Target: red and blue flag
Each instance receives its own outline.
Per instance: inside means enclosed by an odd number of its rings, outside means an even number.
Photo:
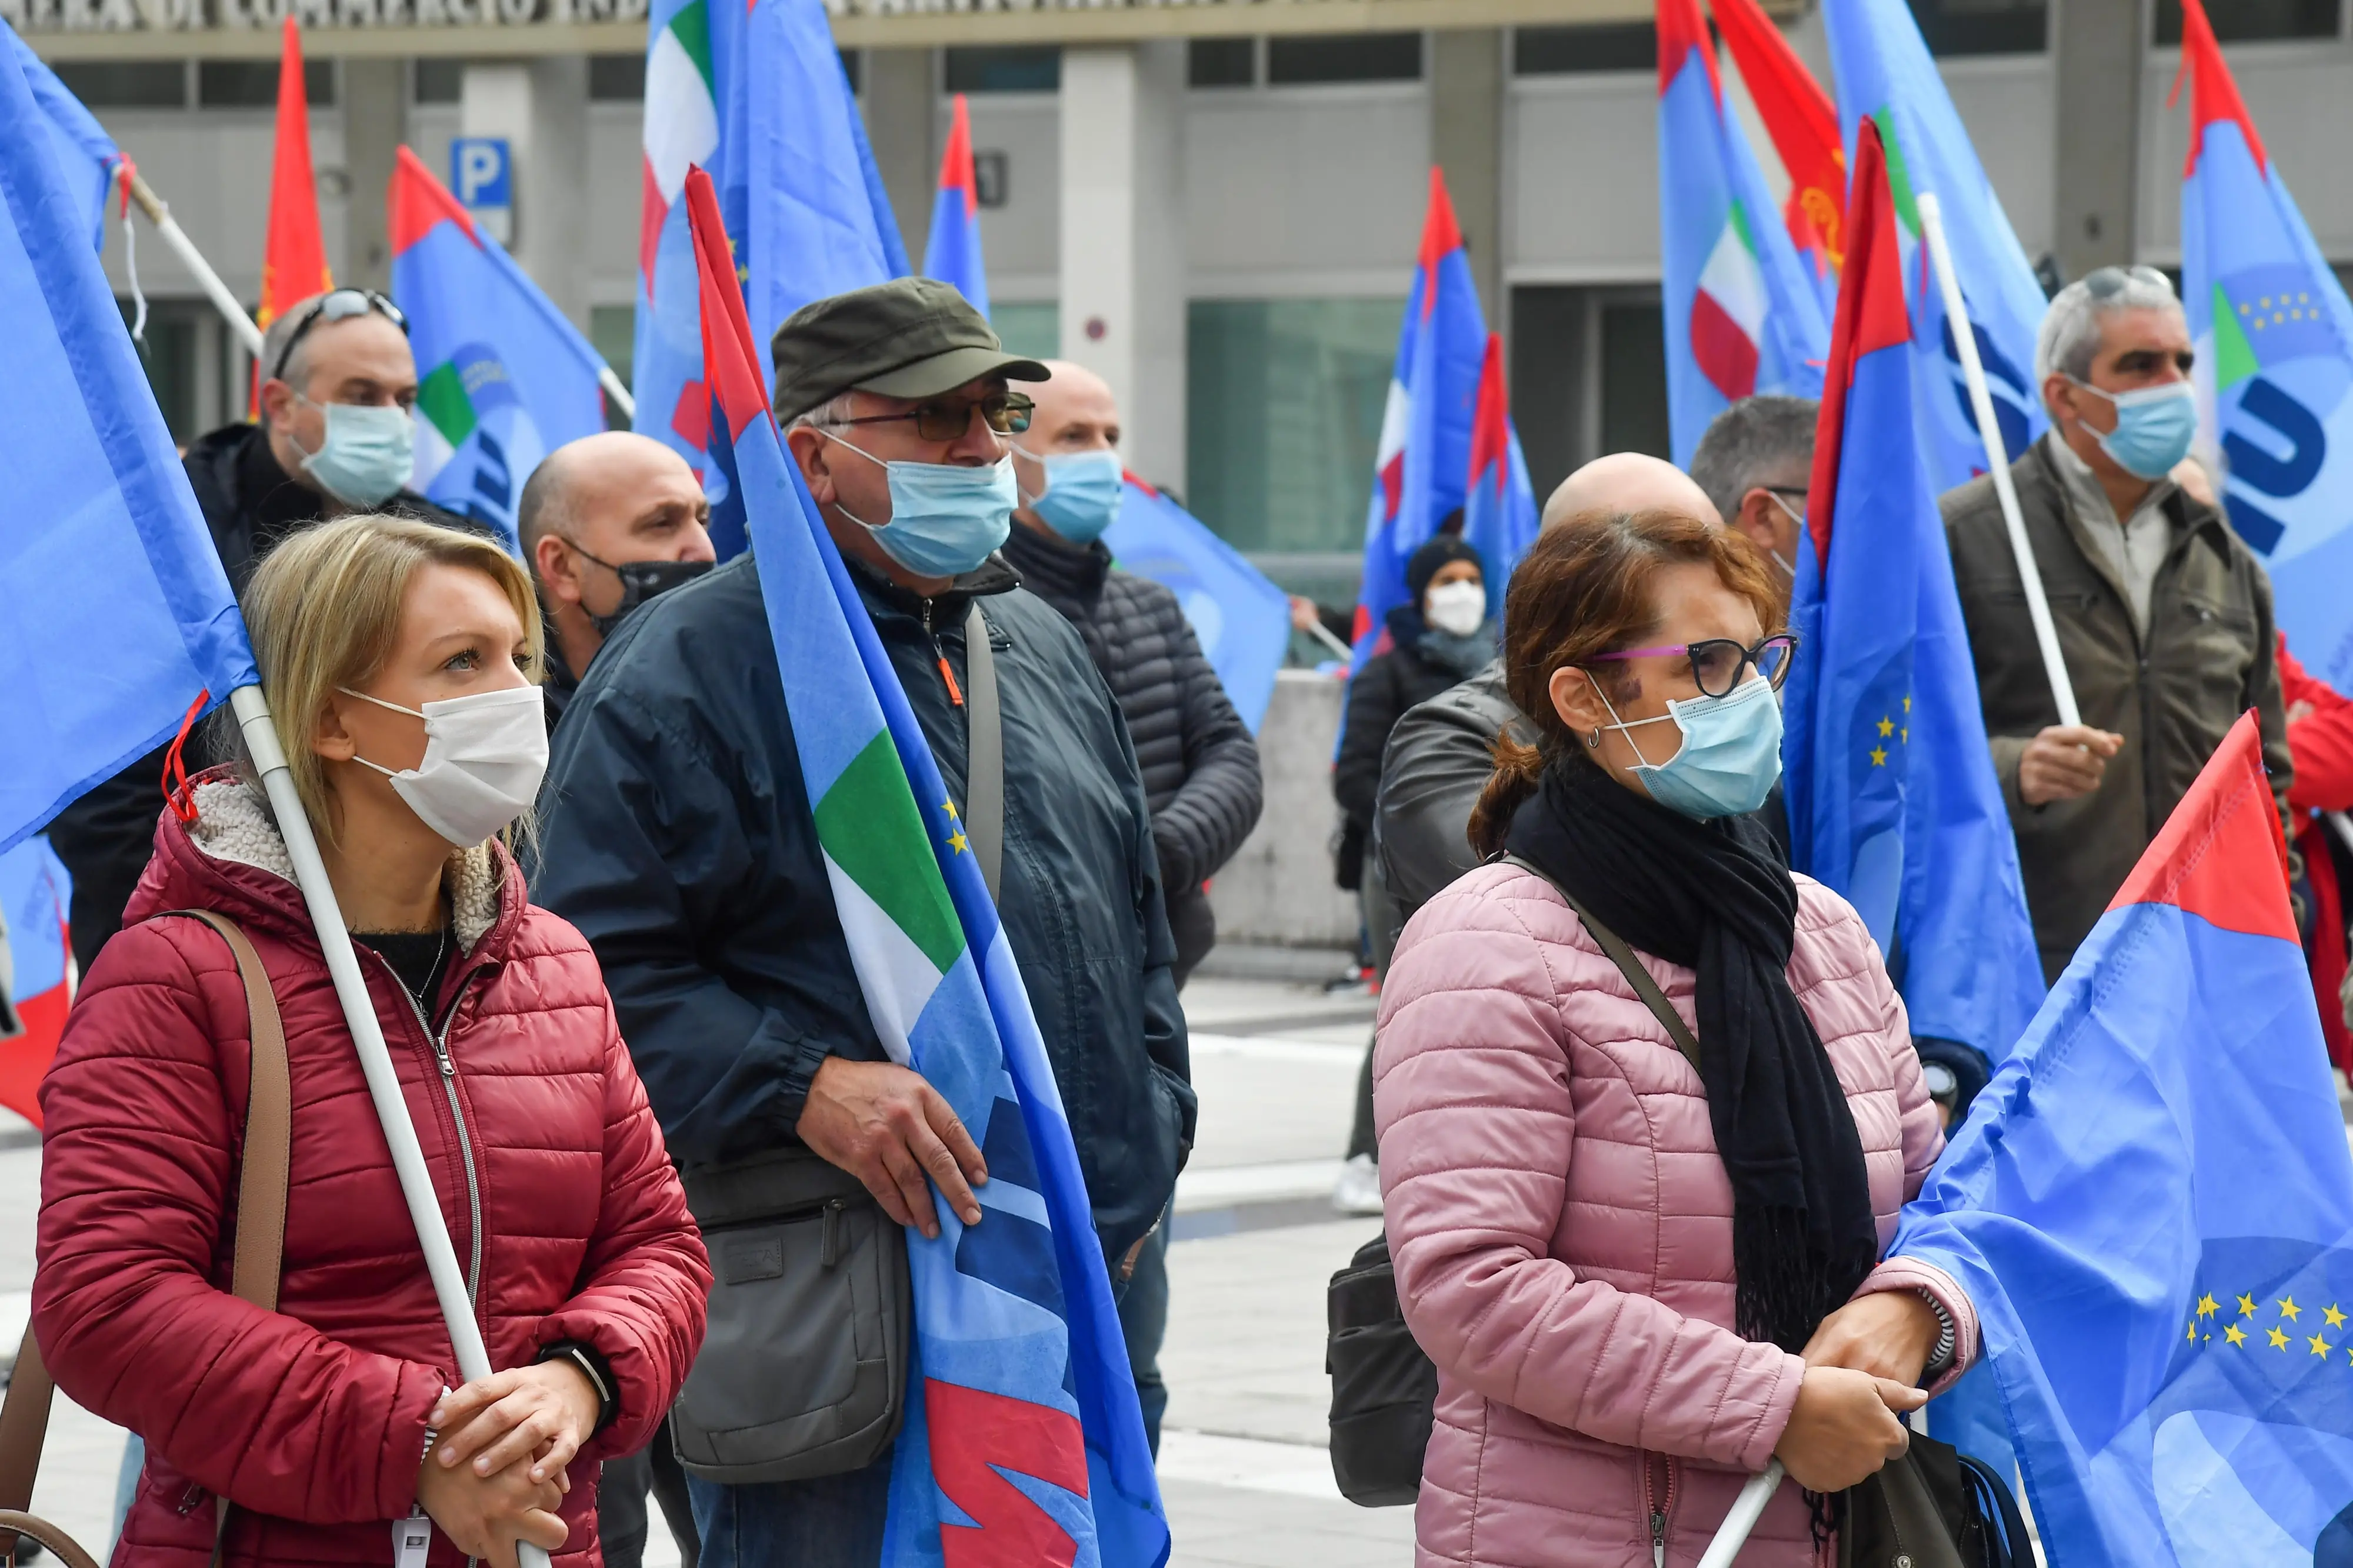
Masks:
[[[1705,429],[1728,405],[1757,394],[1818,395],[1828,334],[1820,291],[1777,212],[1744,131],[1726,106],[1699,0],[1657,0],[1662,257],[1671,444],[1676,463],[1687,467]]]
[[[905,274],[904,251],[820,0],[653,0],[649,18],[634,379],[635,428],[669,443],[701,474],[713,504],[712,535],[722,560],[744,547],[742,513],[706,452],[712,401],[703,366],[698,273],[681,195],[689,168],[702,167],[715,182],[763,374],[774,331],[791,312],[812,300]]]
[[[1469,476],[1461,537],[1479,551],[1483,567],[1490,618],[1500,626],[1511,573],[1535,538],[1541,515],[1522,449],[1510,418],[1503,342],[1499,334],[1491,334],[1483,360],[1473,422]]]
[[[1817,436],[1806,535],[1799,549],[1791,620],[1800,646],[1785,696],[1785,791],[1792,866],[1837,890],[1855,906],[1898,980],[1915,1035],[1961,1041],[1999,1063],[2033,1016],[2045,994],[2010,824],[1984,738],[1978,692],[1942,523],[1916,442],[1910,334],[1893,199],[1876,124],[1863,126],[1849,205],[1849,243]]]
[[[104,210],[109,191],[126,160],[100,124],[5,19],[0,17],[0,33],[7,37],[8,53],[21,71],[46,121],[46,131],[67,187],[73,195],[95,248],[102,248]]]
[[[559,446],[607,428],[600,355],[493,237],[486,234],[409,148],[398,148],[388,204],[392,291],[407,318],[419,375],[414,489],[443,507],[496,526],[512,550],[517,547],[517,510],[523,483],[543,457]]]
[[[2229,72],[2200,0],[2184,0],[2183,68],[2192,86],[2192,121],[2181,208],[2183,300],[2196,346],[2203,444],[2223,460],[2226,508],[2236,532],[2267,563],[2278,623],[2312,672],[2340,689],[2353,689],[2353,308],[2270,157]]]
[[[1404,570],[1413,552],[1437,532],[1460,531],[1467,493],[1472,428],[1488,335],[1460,229],[1440,170],[1433,168],[1419,258],[1404,316],[1376,458],[1375,484],[1368,512],[1351,669],[1388,646],[1387,616],[1408,599]],[[1491,579],[1502,574],[1491,563]]]
[[[0,1106],[42,1126],[37,1089],[56,1053],[72,992],[72,953],[69,932],[70,878],[45,838],[36,836],[0,854],[0,936],[5,936],[7,963],[0,990]]]
[[[990,307],[978,215],[978,191],[966,97],[960,92],[954,97],[951,127],[943,160],[923,268],[924,276],[952,284],[985,317]]]
[[[2014,461],[2048,424],[2033,374],[2035,342],[2047,300],[1976,153],[1905,0],[1823,0],[1822,10],[1851,169],[1857,166],[1860,126],[1866,118],[1875,122],[1883,142],[1905,261],[1905,293],[1916,348],[1915,411],[1930,482],[1940,493],[1985,470],[1986,456],[1943,298],[1921,239],[1915,191],[1936,195],[2007,454]]]
[[[830,889],[869,1013],[894,1060],[915,1069],[949,1102],[981,1148],[990,1178],[975,1191],[985,1218],[967,1227],[942,1203],[938,1237],[907,1231],[914,1309],[905,1419],[895,1443],[882,1568],[1051,1563],[1157,1568],[1170,1549],[1153,1461],[1071,1130],[1018,966],[950,794],[866,610],[775,426],[712,183],[694,170],[683,186],[698,261],[705,350],[717,403],[712,445],[730,448],[794,736]]]
[[[2126,882],[1903,1217],[1893,1252],[1937,1265],[1959,1283],[1978,1312],[1986,1360],[1999,1380],[2044,1551],[2052,1563],[2193,1568],[2342,1564],[2353,1559],[2353,1167],[2289,899],[2285,847],[2252,712],[2237,721]]]

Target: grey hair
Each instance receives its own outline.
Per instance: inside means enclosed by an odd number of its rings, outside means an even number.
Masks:
[[[272,319],[264,334],[259,363],[262,377],[270,377],[290,341],[324,297],[322,292],[295,302]],[[299,388],[305,384],[310,338],[307,334],[288,359],[283,374],[278,377]]]
[[[855,417],[855,393],[853,389],[840,392],[823,403],[792,418],[786,426],[787,429],[806,427],[818,428],[840,424]]]
[[[2117,310],[2139,309],[2180,309],[2180,302],[2167,276],[2151,267],[2137,266],[2126,268],[2104,268],[2064,287],[2051,301],[2037,336],[2035,371],[2037,389],[2054,374],[2080,382],[2088,380],[2100,340],[2100,318]],[[2106,274],[2122,279],[2121,284],[2094,292],[2092,283]]]
[[[1708,496],[1721,519],[1729,525],[1747,491],[1792,468],[1810,471],[1819,411],[1818,399],[1768,395],[1747,397],[1731,405],[1709,425],[1692,458],[1689,475]]]

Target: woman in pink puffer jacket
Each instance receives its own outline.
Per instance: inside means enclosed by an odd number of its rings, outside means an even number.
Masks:
[[[1696,1563],[1746,1479],[1778,1456],[1791,1473],[1740,1557],[1745,1568],[1788,1568],[1818,1556],[1802,1486],[1830,1492],[1856,1483],[1905,1447],[1901,1416],[1968,1366],[1978,1341],[1971,1304],[1940,1270],[1879,1255],[1943,1142],[1899,1000],[1860,918],[1837,894],[1790,873],[1750,817],[1778,774],[1778,685],[1790,662],[1773,586],[1746,538],[1684,517],[1594,514],[1546,530],[1514,575],[1506,613],[1508,689],[1542,734],[1537,749],[1499,744],[1499,768],[1471,823],[1474,844],[1512,858],[1474,870],[1425,907],[1406,929],[1383,994],[1375,1089],[1389,1237],[1405,1316],[1440,1374],[1417,1519],[1418,1564],[1649,1568]],[[1630,944],[1697,1041],[1698,1070],[1607,954],[1563,892]]]

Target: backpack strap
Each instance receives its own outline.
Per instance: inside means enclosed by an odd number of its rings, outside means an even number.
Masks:
[[[1575,896],[1543,868],[1518,856],[1506,854],[1503,859],[1544,879],[1558,892],[1662,1026],[1694,1070],[1704,1078],[1695,1037],[1630,946],[1592,914]]]
[[[1000,883],[1005,812],[1004,761],[1001,709],[988,628],[976,597],[970,605],[965,626],[967,687],[968,756],[965,831],[992,900],[997,899]]]
[[[245,932],[235,922],[213,911],[181,909],[153,918],[182,916],[202,921],[224,939],[238,969],[248,1009],[251,1062],[232,1269],[232,1293],[269,1312],[277,1310],[288,1197],[290,1142],[290,1079],[283,1024],[266,967]],[[0,1512],[24,1513],[29,1507],[52,1402],[52,1385],[29,1322],[0,1410]],[[214,1564],[221,1561],[231,1504],[217,1494]],[[0,1559],[14,1556],[16,1531],[1,1529]]]

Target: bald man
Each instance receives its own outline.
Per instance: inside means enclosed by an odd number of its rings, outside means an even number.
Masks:
[[[1386,900],[1396,906],[1388,938],[1428,900],[1478,862],[1465,837],[1471,811],[1493,771],[1493,744],[1508,725],[1524,743],[1535,739],[1506,693],[1500,658],[1471,679],[1409,711],[1393,729],[1384,754],[1374,831],[1374,856],[1386,885]],[[1671,510],[1722,525],[1723,521],[1701,487],[1670,462],[1638,453],[1613,453],[1595,459],[1570,475],[1550,496],[1541,517],[1546,529],[1590,511]]]
[[[544,691],[552,730],[604,641],[636,606],[711,569],[716,555],[708,531],[709,506],[694,473],[674,450],[652,438],[627,431],[609,431],[574,440],[548,455],[533,473],[518,504],[518,526],[523,555],[533,570],[549,629]]]

